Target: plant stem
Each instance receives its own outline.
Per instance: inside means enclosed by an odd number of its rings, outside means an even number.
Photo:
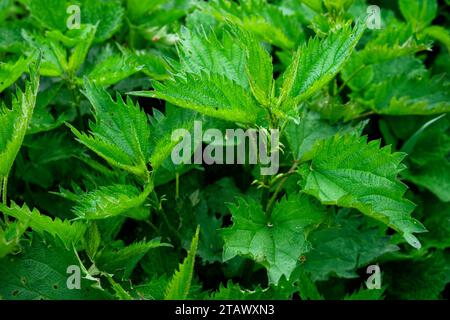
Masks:
[[[175,183],[176,181],[175,195],[175,199],[178,200],[179,196],[179,172],[176,172],[176,178]]]
[[[6,176],[5,178],[4,176],[3,182],[3,186],[2,190],[3,188],[2,195],[2,203],[5,205],[7,205],[7,188],[8,180],[8,176]]]
[[[6,206],[7,206],[7,191],[8,177],[8,173],[3,179],[1,187],[2,200],[2,204]],[[4,212],[4,220],[6,224],[10,222],[9,221],[8,217]]]
[[[265,211],[267,206],[268,200],[269,199],[270,187],[266,184],[268,184],[268,176],[264,176],[263,179],[263,183],[264,187],[262,194],[261,202],[263,210]]]
[[[173,227],[168,218],[154,190],[152,193],[152,195],[153,197],[156,202],[156,207],[158,214],[162,217],[164,222],[172,235],[176,238],[181,239],[181,236],[177,230]]]
[[[373,111],[369,111],[365,113],[363,113],[351,119],[354,120],[361,119],[374,114],[376,113]]]
[[[284,176],[271,198],[267,206],[266,210],[266,214],[269,219],[271,215],[274,204],[277,198],[277,196],[281,191],[285,183],[290,175],[294,173],[299,163],[298,161],[294,161],[294,163],[287,173]]]

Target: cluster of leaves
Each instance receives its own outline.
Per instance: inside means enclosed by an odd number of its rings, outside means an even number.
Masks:
[[[437,299],[447,297],[446,287],[450,281],[450,107],[450,42],[448,1],[424,0],[377,1],[381,14],[379,29],[367,29],[367,1],[291,0],[208,0],[97,0],[0,0],[0,299]],[[202,121],[203,128],[273,128],[281,133],[279,174],[262,177],[259,165],[174,164],[169,156],[179,141],[172,141],[173,130],[193,131],[195,121]],[[379,264],[382,272],[382,289],[368,290],[364,284],[367,265]],[[81,269],[80,290],[68,285],[70,266]],[[74,4],[80,8],[80,26],[69,28],[73,12],[66,9]],[[212,142],[204,137],[193,141],[193,151]]]

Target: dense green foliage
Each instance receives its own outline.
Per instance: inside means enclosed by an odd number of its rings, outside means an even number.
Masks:
[[[381,11],[378,28],[369,27],[373,16],[364,0],[217,0],[207,1],[185,0],[0,0],[0,299],[447,299],[450,270],[450,65],[449,1],[429,0],[375,1]],[[261,175],[261,164],[175,164],[170,155],[179,141],[171,138],[177,128],[192,133],[200,120],[204,129],[277,129],[281,134],[279,171],[272,175]],[[381,271],[381,289],[367,289],[368,267],[377,264]],[[214,143],[206,136],[194,139],[191,150]],[[80,9],[80,25],[72,26],[78,21],[73,6]],[[80,271],[79,289],[72,269]]]

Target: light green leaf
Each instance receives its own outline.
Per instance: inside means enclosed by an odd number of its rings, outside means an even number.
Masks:
[[[95,190],[79,195],[76,201],[76,205],[73,209],[74,213],[81,218],[91,220],[103,219],[120,215],[131,217],[140,220],[145,220],[150,215],[150,208],[140,208],[144,203],[148,196],[153,191],[153,184],[148,184],[143,191],[132,185],[128,184],[121,185],[117,184],[109,186],[102,186]]]
[[[149,160],[154,171],[159,168],[171,153],[174,147],[180,142],[182,138],[176,140],[172,139],[172,133],[176,130],[184,129],[192,134],[194,125],[194,121],[200,119],[198,113],[188,110],[180,110],[166,103],[166,114],[164,115],[156,109],[153,109],[153,117],[149,117],[152,134],[150,138],[151,143],[150,146],[150,158]],[[192,154],[196,148],[192,148],[191,150]]]
[[[433,21],[437,14],[437,10],[438,6],[436,0],[399,0],[399,4],[400,10],[406,21],[412,25],[415,31],[419,31],[428,25]]]
[[[65,246],[69,249],[74,245],[76,245],[83,237],[86,230],[86,225],[80,221],[72,222],[66,220],[62,221],[61,219],[57,218],[52,219],[51,217],[41,214],[37,208],[30,210],[25,204],[21,207],[15,203],[13,201],[9,207],[8,207],[3,204],[0,204],[0,211],[7,215],[15,218],[22,223],[28,225],[34,232],[41,234],[48,233],[61,239]]]
[[[193,239],[187,256],[182,264],[180,264],[179,269],[175,273],[171,279],[166,289],[164,297],[165,300],[184,300],[188,298],[189,293],[193,276],[194,269],[195,259],[198,243],[200,228],[198,227],[196,231],[195,235]]]
[[[36,97],[39,89],[39,76],[38,72],[39,66],[34,63],[30,68],[30,80],[26,83],[24,93],[19,88],[17,91],[16,96],[13,97],[11,110],[1,103],[0,108],[0,178],[4,178],[8,176],[10,170],[22,144],[24,138],[29,124],[31,120],[36,101]]]
[[[94,25],[98,24],[94,42],[98,43],[102,42],[112,37],[120,28],[123,21],[125,10],[122,6],[122,1],[118,0],[101,0],[97,1],[85,0],[79,0],[81,4],[81,23]]]
[[[0,92],[7,88],[11,85],[27,70],[30,63],[35,57],[32,55],[27,58],[21,56],[17,61],[13,63],[9,62],[0,62]]]
[[[192,31],[183,27],[181,35],[180,46],[179,52],[181,64],[179,68],[179,73],[190,73],[199,75],[203,72],[213,75],[217,75],[222,78],[226,78],[241,87],[245,89],[249,88],[249,85],[245,70],[246,53],[244,48],[239,44],[239,39],[232,35],[228,30],[220,38],[214,32],[206,33],[206,31],[199,29]]]
[[[149,95],[150,96],[165,100],[175,105],[197,111],[206,115],[231,121],[253,124],[256,123],[263,109],[259,107],[257,102],[250,93],[233,81],[221,76],[204,73],[197,75],[188,73],[184,75],[178,75],[173,79],[169,80],[164,83],[154,83],[155,92]]]
[[[147,164],[149,156],[149,148],[150,130],[145,113],[141,110],[138,104],[135,105],[129,98],[126,103],[119,94],[116,101],[113,100],[106,90],[86,80],[85,85],[85,94],[94,108],[96,122],[90,124],[91,136],[80,132],[73,126],[69,125],[79,142],[83,144],[110,163],[111,165],[130,172],[142,178],[147,179],[149,173],[147,168]]]
[[[66,21],[68,17],[66,11],[69,3],[65,0],[33,0],[31,1],[27,1],[32,18],[38,22],[41,27],[48,29],[57,29],[62,31],[66,30]]]
[[[138,63],[134,57],[127,53],[121,54],[114,54],[110,56],[96,64],[92,71],[86,76],[90,81],[99,85],[105,86],[109,86],[129,77],[142,69],[142,66],[138,64]]]
[[[371,86],[364,94],[363,98],[358,99],[359,102],[373,109],[376,113],[392,115],[429,115],[438,114],[450,111],[450,83],[444,75],[431,77],[428,73],[423,75],[410,78],[404,74],[399,75],[395,77]]]
[[[31,55],[37,50],[41,52],[42,58],[40,69],[40,73],[42,76],[55,77],[61,77],[68,68],[67,55],[66,49],[59,42],[55,40],[50,38],[46,38],[37,33],[32,33],[22,30],[22,36],[32,51]]]
[[[262,47],[261,43],[248,32],[243,32],[236,28],[236,36],[240,41],[243,47],[243,49],[246,55],[246,70],[250,87],[253,94],[257,101],[262,105],[266,107],[271,107],[272,97],[274,89],[273,71],[272,58],[270,54],[266,49]]]
[[[169,72],[171,68],[168,64],[164,59],[164,58],[152,52],[137,51],[134,58],[138,61],[139,65],[143,67],[141,71],[152,79],[160,81],[162,80],[166,80],[170,78]]]
[[[15,251],[19,248],[21,237],[28,227],[27,223],[21,222],[16,222],[7,224],[5,228],[0,227],[0,259]],[[2,211],[1,207],[0,211]]]
[[[404,49],[395,49],[385,46],[367,48],[354,54],[346,64],[342,71],[342,77],[349,87],[353,90],[352,95],[355,95],[355,91],[358,92],[366,90],[379,83],[395,77],[403,73],[407,74],[408,78],[422,75],[426,72],[423,62],[409,54],[405,56]]]
[[[346,26],[322,40],[317,37],[311,40],[296,51],[291,64],[285,72],[279,100],[280,107],[283,109],[291,108],[300,102],[305,100],[322,87],[337,74],[345,62],[350,56],[354,48],[358,42],[364,30],[364,22],[359,21],[353,30],[349,25]]]
[[[211,1],[207,6],[203,6],[202,9],[217,20],[226,23],[230,22],[244,30],[251,32],[261,40],[287,50],[294,48],[300,42],[304,39],[304,33],[302,25],[298,20],[295,14],[280,7],[266,1],[240,1],[239,3],[227,0],[225,1],[218,0],[216,1]]]
[[[427,231],[422,224],[410,216],[415,207],[413,203],[403,197],[407,187],[398,180],[397,176],[405,167],[401,162],[404,156],[400,153],[391,153],[389,146],[380,149],[380,141],[372,141],[367,143],[367,137],[359,137],[353,134],[340,135],[321,141],[316,145],[311,164],[305,164],[299,171],[303,178],[301,184],[303,191],[316,197],[324,204],[355,208],[365,214],[386,224],[401,233],[412,246],[420,249],[420,243],[411,233]]]
[[[271,217],[266,217],[260,204],[251,198],[247,201],[240,199],[237,204],[230,205],[230,210],[232,214],[233,226],[221,230],[225,242],[222,260],[227,261],[238,255],[246,256],[261,264],[267,269],[270,283],[277,284],[283,275],[289,278],[301,255],[309,250],[307,238],[309,231],[319,224],[324,216],[324,208],[318,204],[310,197],[303,195],[284,199],[274,207]]]
[[[310,154],[316,142],[322,139],[328,138],[334,135],[338,132],[344,133],[345,132],[355,131],[361,133],[363,126],[357,127],[353,127],[349,125],[332,125],[328,121],[321,119],[319,113],[309,112],[304,112],[300,118],[296,119],[291,119],[286,126],[285,131],[287,141],[294,158],[294,159],[303,161],[309,159],[311,155]]]
[[[97,267],[109,273],[120,274],[122,279],[128,279],[138,263],[147,253],[151,249],[161,247],[166,247],[171,245],[165,243],[161,243],[160,238],[157,238],[147,242],[145,241],[136,242],[129,245],[117,248],[111,246],[104,249],[99,253],[95,260]]]

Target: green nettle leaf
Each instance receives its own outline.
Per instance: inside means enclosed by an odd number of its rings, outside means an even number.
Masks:
[[[132,185],[128,184],[121,185],[116,184],[109,186],[102,186],[95,190],[79,195],[76,199],[76,205],[73,209],[74,213],[81,218],[91,220],[103,219],[112,217],[122,215],[136,219],[143,220],[147,219],[150,213],[150,208],[141,208],[149,194],[153,191],[153,184],[148,184],[143,191]]]
[[[8,207],[3,204],[0,204],[0,211],[7,215],[15,218],[20,222],[29,226],[34,231],[39,234],[47,233],[62,240],[62,241],[67,248],[71,248],[81,240],[86,230],[86,225],[80,221],[72,222],[66,220],[62,221],[61,219],[57,218],[52,219],[51,217],[43,215],[36,209],[30,210],[25,204],[21,207],[16,204],[13,201],[9,207]]]
[[[42,59],[40,69],[40,74],[43,76],[54,77],[58,77],[62,76],[67,69],[67,54],[66,50],[60,42],[54,39],[47,38],[37,33],[22,30],[22,36],[26,42],[31,51],[31,55],[37,50],[41,51]]]
[[[444,75],[431,77],[429,74],[411,78],[403,74],[371,86],[364,94],[364,99],[358,99],[359,102],[370,107],[377,113],[391,115],[429,115],[438,114],[450,111],[450,83]]]
[[[240,39],[227,31],[221,38],[213,32],[206,35],[204,31],[198,30],[191,31],[185,28],[182,30],[180,44],[180,59],[181,63],[180,70],[186,73],[199,74],[203,71],[212,74],[227,78],[244,89],[248,89],[249,85],[245,70],[246,51],[240,44]]]
[[[0,226],[0,259],[15,251],[19,248],[19,245],[21,237],[26,230],[28,226],[26,223],[20,222],[15,222],[13,223],[9,223],[4,229]]]
[[[39,83],[38,66],[32,66],[30,69],[30,80],[26,83],[24,93],[19,88],[12,100],[12,107],[10,109],[3,104],[0,105],[0,178],[6,178],[10,171],[16,157],[23,142],[29,124],[31,120],[36,101],[36,97],[39,89]]]
[[[121,5],[120,1],[115,0],[111,1],[102,0],[98,1],[80,0],[75,2],[64,0],[31,0],[28,4],[31,15],[39,24],[42,28],[52,30],[58,30],[63,32],[67,31],[67,25],[70,15],[66,10],[72,5],[80,5],[80,17],[81,23],[95,25],[98,23],[98,29],[95,38],[96,42],[102,42],[109,38],[120,28],[125,10]]]
[[[280,94],[279,102],[282,109],[287,109],[292,107],[308,98],[315,92],[321,88],[337,74],[351,54],[363,33],[365,26],[364,22],[359,21],[353,30],[349,25],[346,26],[322,40],[317,37],[301,47],[296,51],[291,64],[285,72]]]
[[[114,54],[99,62],[101,63],[96,64],[94,68],[87,76],[90,81],[99,85],[108,86],[117,83],[122,80],[125,79],[139,71],[142,70],[143,66],[139,65],[135,58],[129,54],[119,55],[121,54]]]
[[[199,237],[200,228],[198,227],[196,231],[195,235],[192,241],[188,254],[183,263],[179,265],[179,269],[175,273],[168,284],[164,297],[165,300],[184,300],[188,298],[191,286],[193,276],[195,260],[197,249]]]
[[[243,48],[246,55],[246,70],[250,87],[253,94],[257,101],[262,105],[266,107],[271,107],[272,97],[274,91],[273,68],[272,60],[271,56],[267,50],[261,46],[260,42],[253,37],[252,37],[250,33],[243,32],[237,29],[236,31],[236,37],[239,38],[244,48]]]
[[[175,75],[165,83],[157,82],[153,84],[155,91],[151,92],[136,92],[137,95],[153,97],[165,100],[175,105],[197,111],[206,115],[240,123],[253,124],[263,117],[265,113],[261,105],[269,105],[272,92],[272,64],[269,55],[251,35],[237,29],[227,32],[220,38],[214,33],[207,35],[203,32],[184,29],[179,52],[181,62]],[[260,57],[264,60],[255,65],[256,57]]]
[[[7,25],[3,24],[3,26],[0,18],[0,52],[10,52],[20,54],[24,51],[25,47],[23,42],[23,38],[21,36],[21,30],[25,24],[20,21],[8,21]]]
[[[68,73],[72,76],[78,71],[84,62],[95,36],[97,30],[97,26],[89,25],[83,25],[78,29],[74,29],[67,32],[66,35],[62,34],[59,30],[51,31],[46,33],[47,37],[58,41],[70,48],[73,48],[65,70]]]
[[[30,63],[35,58],[33,55],[27,58],[21,56],[17,61],[13,63],[9,62],[0,62],[0,92],[7,88],[11,85],[27,70]]]
[[[353,55],[346,64],[341,73],[344,80],[353,91],[352,96],[357,92],[366,90],[372,86],[379,83],[395,77],[403,73],[407,74],[408,78],[423,75],[426,71],[422,62],[418,59],[410,55],[405,56],[403,52],[399,50],[390,48],[386,46],[379,47],[367,48]]]
[[[373,262],[380,257],[387,253],[398,251],[398,247],[389,243],[389,237],[379,235],[378,229],[365,227],[363,217],[354,217],[343,212],[339,212],[334,223],[319,229],[310,235],[310,241],[312,245],[311,251],[305,254],[305,261],[302,266],[304,270],[310,273],[313,281],[326,280],[331,276],[335,276],[343,278],[355,278],[359,276],[354,270]]]
[[[323,220],[325,212],[324,208],[317,203],[311,198],[305,195],[295,197],[285,198],[275,206],[270,218],[266,216],[260,204],[251,198],[247,201],[243,199],[239,199],[238,203],[229,205],[232,214],[233,226],[221,230],[225,242],[222,260],[227,261],[238,255],[246,256],[261,264],[267,269],[270,282],[277,284],[283,275],[289,278],[301,256],[309,250],[309,244],[307,240],[307,234]]]
[[[328,121],[321,119],[319,114],[312,112],[306,112],[299,118],[294,120],[290,120],[286,126],[285,131],[288,144],[295,160],[304,160],[308,159],[315,143],[320,140],[334,136],[338,132],[344,133],[354,131],[361,133],[363,126],[354,128],[349,125],[331,125]]]
[[[194,121],[199,119],[198,113],[188,110],[180,110],[168,104],[166,106],[166,114],[164,115],[156,109],[153,109],[153,117],[149,117],[151,126],[150,149],[150,162],[154,170],[159,168],[171,153],[174,147],[181,141],[182,137],[178,139],[172,139],[172,133],[176,130],[184,129],[188,132],[192,132],[194,125]],[[194,148],[190,151],[194,153]]]
[[[81,18],[82,23],[87,23],[93,25],[98,24],[97,31],[95,35],[95,42],[102,42],[112,37],[121,27],[125,11],[121,4],[121,1],[115,0],[102,0],[98,1],[80,0]]]
[[[85,279],[81,272],[80,286],[80,290],[69,289],[68,284],[70,281],[68,278],[71,274],[67,272],[69,266],[79,267],[79,262],[73,250],[53,243],[46,244],[41,238],[36,237],[31,244],[24,247],[20,254],[4,258],[0,260],[0,294],[1,299],[16,300],[37,300],[41,299],[50,300],[70,300],[93,299],[108,299],[109,295],[105,292],[94,288],[95,282],[91,281]]]
[[[403,153],[391,153],[390,147],[384,147],[380,149],[380,141],[372,141],[367,144],[367,138],[351,134],[339,135],[319,142],[315,147],[312,162],[301,167],[299,171],[302,177],[301,184],[304,192],[310,194],[319,199],[322,203],[357,209],[363,213],[386,224],[401,233],[407,242],[416,248],[420,248],[420,243],[412,233],[427,231],[422,224],[410,216],[415,207],[413,203],[403,197],[407,187],[398,180],[397,176],[405,167],[401,162],[404,157]]]
[[[68,16],[66,12],[69,3],[65,0],[33,0],[31,1],[27,1],[32,18],[38,22],[40,26],[47,29],[51,29],[66,30],[66,23]]]
[[[169,80],[164,83],[154,83],[155,92],[149,96],[165,100],[175,105],[193,110],[209,116],[220,118],[226,120],[244,123],[256,123],[263,109],[258,106],[257,102],[251,94],[245,89],[232,80],[219,75],[208,74],[203,72],[198,75],[189,73],[184,75],[178,75],[173,79]]]
[[[142,72],[144,73],[152,79],[157,80],[165,80],[170,78],[169,72],[171,69],[167,62],[165,61],[163,57],[152,52],[141,51],[137,51],[135,55],[136,60],[142,68]]]
[[[412,25],[415,31],[419,31],[431,23],[437,15],[437,10],[438,6],[436,0],[400,0],[399,3],[400,10],[405,19]]]
[[[147,253],[151,249],[161,247],[166,247],[171,245],[165,243],[161,243],[160,238],[158,238],[147,242],[143,241],[133,243],[125,247],[116,248],[112,246],[104,249],[100,252],[95,260],[97,267],[103,271],[116,274],[121,273],[123,279],[128,279],[138,263]]]
[[[203,7],[204,11],[212,16],[216,19],[225,23],[231,22],[244,30],[248,30],[264,41],[275,45],[284,49],[291,49],[304,38],[303,27],[295,15],[286,10],[265,1],[254,1],[250,2],[240,1],[238,3],[231,1],[223,1],[213,1],[207,6]]]
[[[150,128],[145,114],[140,108],[138,104],[135,104],[129,99],[125,102],[119,94],[116,101],[113,100],[106,90],[94,84],[87,81],[85,84],[85,94],[93,106],[95,113],[95,123],[90,123],[91,135],[79,132],[73,125],[69,125],[73,132],[80,142],[100,156],[113,166],[125,170],[145,179],[147,179],[149,172],[147,168],[147,164],[149,157],[149,150]]]

